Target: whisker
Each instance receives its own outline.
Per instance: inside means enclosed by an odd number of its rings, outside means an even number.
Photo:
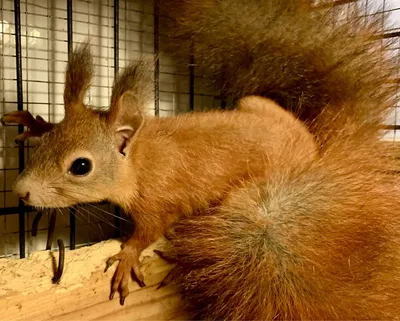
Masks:
[[[91,203],[85,203],[85,205],[87,205],[102,212],[111,216],[115,218],[117,218],[123,221],[132,225],[133,225],[132,221],[116,215],[111,212],[107,211],[96,206]],[[62,189],[67,192],[65,195],[58,191],[55,192],[57,195],[71,197],[71,196],[68,192],[71,192],[71,190],[68,191],[68,189]],[[77,195],[81,195],[86,197],[90,197],[89,196],[82,193],[80,193],[72,192],[75,193]]]
[[[90,203],[88,203],[84,205],[92,206],[91,207],[96,209],[102,212],[112,216],[113,217],[117,218],[128,223],[132,225],[133,224],[132,221],[131,221],[120,216],[118,216],[114,214],[111,212],[109,212],[94,205]]]
[[[90,215],[91,215],[105,223],[114,228],[123,232],[122,230],[113,224],[109,221],[105,219],[105,218],[101,216],[96,214],[96,213],[88,211],[88,210],[82,207],[79,208],[84,211]]]
[[[86,226],[90,226],[91,224],[90,220],[91,214],[92,213],[87,213],[87,220],[84,222]],[[76,213],[78,213],[84,217],[86,217],[86,216],[83,212],[79,211],[82,210],[82,207],[76,207]],[[87,238],[88,244],[91,241],[89,229],[87,229]],[[97,229],[96,231],[100,239],[103,240],[103,238],[99,231]]]
[[[97,221],[97,225],[99,229],[98,232],[100,239],[104,239],[105,238],[104,235],[103,229],[101,224],[98,222]]]
[[[79,207],[80,209],[86,213],[95,217],[100,220],[106,224],[119,231],[123,232],[123,234],[127,235],[127,232],[113,224],[108,220],[101,216],[88,210],[83,207]],[[94,204],[86,203],[81,205],[87,205],[97,210],[114,218],[117,218],[131,225],[132,226],[134,225],[132,221],[116,215],[110,212],[93,205]],[[54,194],[65,197],[68,197],[74,199],[70,193],[71,192],[67,189],[63,189],[63,191],[62,192],[56,189],[54,192]],[[74,190],[73,193],[76,195],[78,195],[87,196],[82,193],[77,194]],[[85,216],[84,212],[80,212],[80,215]]]
[[[60,214],[60,216],[59,216],[63,224],[68,225],[69,222],[67,221],[65,213],[63,213],[62,209],[58,208],[57,209]]]
[[[94,205],[91,203],[85,203],[83,204],[88,205],[102,212],[117,218],[128,223],[132,224],[132,221],[116,215],[112,213]],[[68,193],[62,193],[56,190],[54,193],[57,195],[71,197],[69,198],[73,198],[71,194],[68,194],[72,192],[73,193],[76,195],[80,195],[82,196],[89,197],[91,196],[82,193],[78,193],[74,191],[62,188],[64,189],[62,190]]]
[[[60,208],[56,208],[56,212],[57,210],[60,215],[60,217],[64,217],[64,214]],[[50,210],[48,214],[49,216],[50,214]]]
[[[74,213],[75,217],[79,220],[84,224],[87,224],[87,220],[84,219],[86,219],[84,214],[78,211],[77,207],[76,210]]]
[[[93,217],[103,221],[104,222],[108,222],[108,221],[101,217],[97,214],[93,212],[89,211],[83,207],[82,206],[78,208],[80,209],[80,210],[85,212],[85,214],[83,213],[81,214],[89,216],[88,217],[88,223],[91,224],[90,219]]]

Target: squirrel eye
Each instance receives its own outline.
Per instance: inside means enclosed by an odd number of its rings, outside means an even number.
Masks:
[[[92,168],[92,164],[90,160],[86,158],[79,158],[75,160],[74,160],[69,170],[69,173],[75,176],[82,176],[86,175],[90,172]]]

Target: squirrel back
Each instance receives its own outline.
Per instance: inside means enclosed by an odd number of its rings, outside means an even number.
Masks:
[[[161,13],[169,18],[167,28],[169,40],[165,50],[186,62],[188,55],[193,55],[197,70],[214,81],[223,94],[234,99],[251,94],[268,97],[293,112],[305,122],[319,144],[318,156],[310,162],[294,166],[283,161],[271,170],[271,175],[263,182],[249,181],[229,194],[219,206],[178,222],[169,237],[172,247],[165,255],[178,263],[171,278],[182,290],[189,309],[197,319],[226,320],[317,319],[400,319],[400,196],[395,176],[386,171],[392,166],[388,148],[379,140],[380,128],[392,104],[396,91],[390,84],[391,61],[377,36],[379,27],[376,21],[363,15],[354,6],[344,15],[341,7],[320,0],[318,7],[306,0],[269,1],[209,0],[200,1],[190,0],[161,2]],[[290,154],[291,150],[285,148],[279,152]]]

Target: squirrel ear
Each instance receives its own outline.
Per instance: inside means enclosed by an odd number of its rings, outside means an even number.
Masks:
[[[125,150],[132,138],[142,126],[144,121],[144,108],[152,101],[153,87],[151,68],[152,62],[145,60],[140,60],[130,64],[115,81],[112,92],[110,109],[107,115],[107,124],[115,133],[120,152],[125,155]]]
[[[66,72],[65,81],[64,97],[65,113],[66,116],[73,114],[80,110],[83,110],[85,107],[83,103],[84,97],[91,84],[93,76],[93,63],[89,45],[87,42],[74,49],[69,58]]]
[[[129,93],[125,93],[120,99],[117,104],[110,112],[107,118],[108,125],[109,125],[114,133],[116,139],[119,152],[125,156],[126,154],[126,148],[132,139],[135,134],[141,127],[144,121],[144,117],[142,112],[138,105],[138,101],[134,96]]]

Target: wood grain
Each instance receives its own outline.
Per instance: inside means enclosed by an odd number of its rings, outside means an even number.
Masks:
[[[119,306],[119,299],[117,295],[111,302],[108,298],[110,289],[110,280],[115,270],[114,266],[104,273],[105,262],[108,257],[116,253],[119,249],[119,242],[113,240],[66,252],[65,269],[63,277],[58,285],[51,284],[52,272],[51,264],[52,256],[57,254],[46,251],[34,253],[26,259],[20,260],[0,259],[0,320],[93,320],[185,320],[180,294],[177,289],[170,285],[156,291],[157,284],[163,279],[173,266],[165,262],[152,252],[153,248],[162,249],[163,241],[157,242],[143,253],[142,257],[143,271],[147,286],[141,289],[133,280],[130,284],[130,294],[127,298],[123,307]]]

